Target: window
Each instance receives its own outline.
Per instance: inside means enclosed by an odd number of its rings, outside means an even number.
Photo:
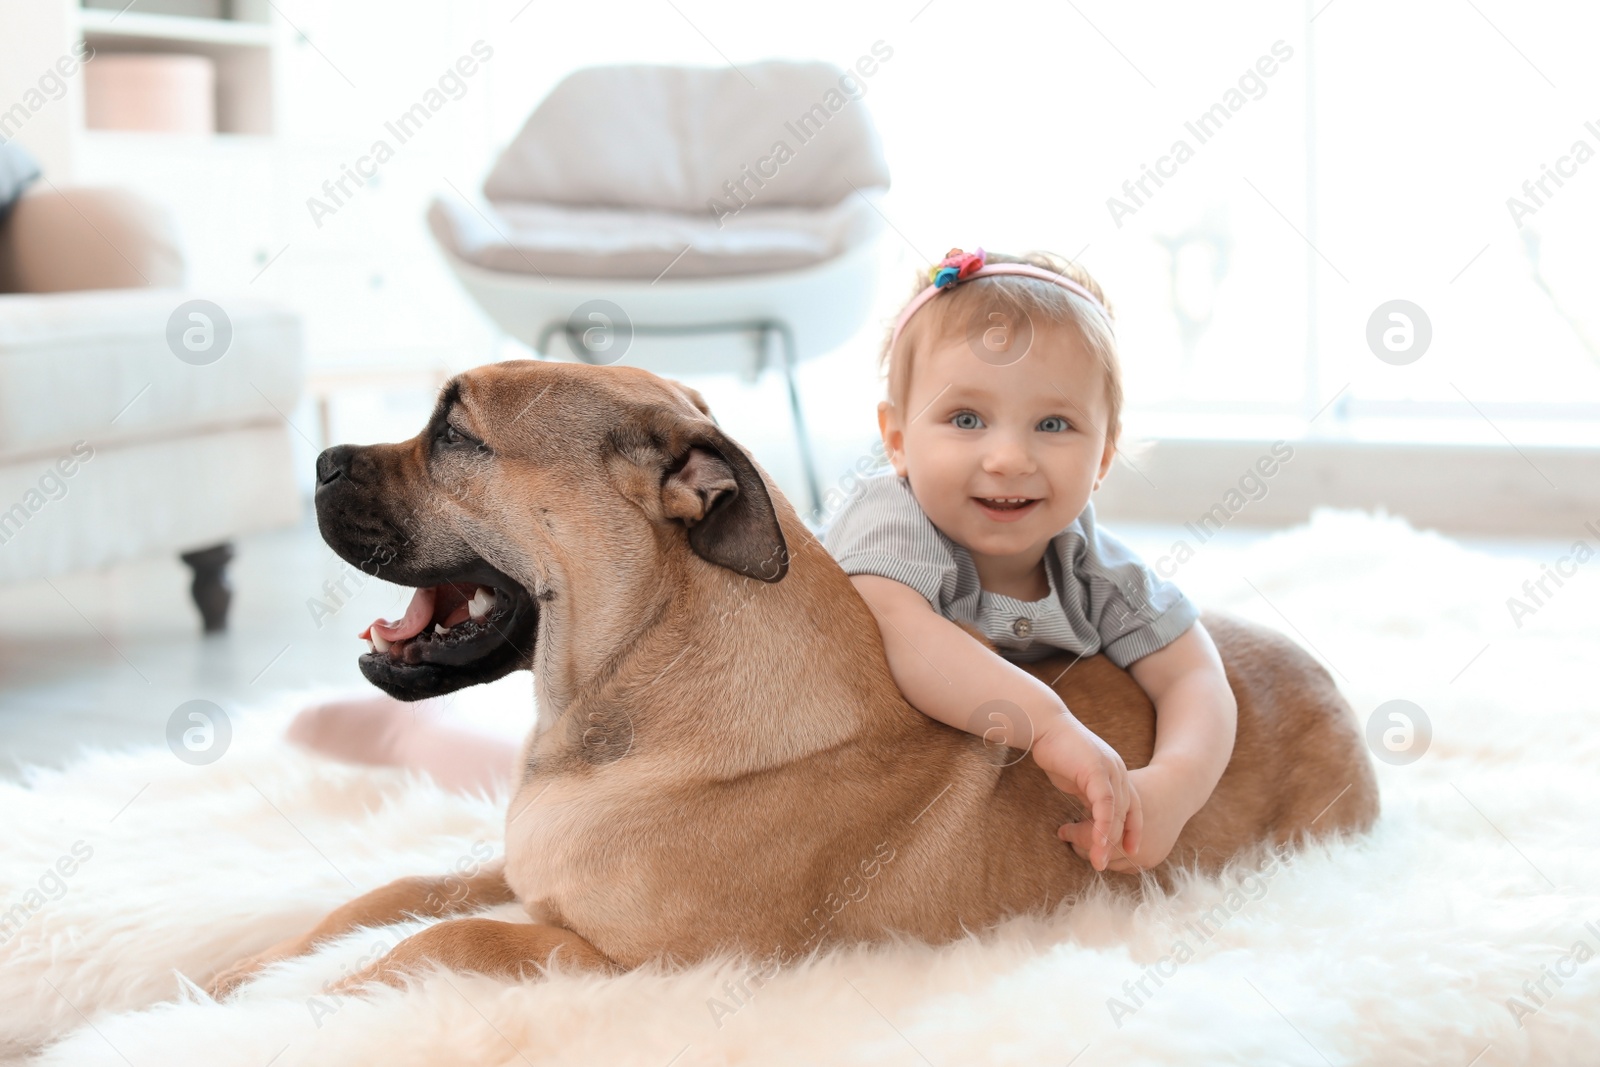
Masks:
[[[896,184],[891,221],[921,255],[937,259],[952,240],[1014,251],[1036,245],[1083,259],[1116,304],[1135,430],[1208,435],[1248,432],[1504,444],[1600,444],[1600,258],[1600,109],[1582,110],[1597,79],[1579,44],[1600,35],[1600,11],[1575,5],[1536,9],[1469,2],[1382,5],[1354,0],[1232,5],[1226,18],[1203,6],[1126,7],[1100,3],[967,6],[933,0],[896,43],[896,70],[871,103],[887,141]],[[1392,301],[1407,301],[1421,312],[1383,310],[1372,325],[1387,361],[1367,341],[1374,314]]]

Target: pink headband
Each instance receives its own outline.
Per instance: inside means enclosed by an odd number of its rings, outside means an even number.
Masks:
[[[971,278],[1006,274],[1028,276],[1052,282],[1086,299],[1111,327],[1110,314],[1098,298],[1082,285],[1064,275],[1029,264],[1017,263],[1000,263],[985,265],[985,253],[980,247],[973,253],[965,253],[957,248],[951,249],[942,262],[930,270],[931,285],[919,292],[900,313],[894,324],[890,342],[891,352],[908,320],[924,305],[945,290]]]

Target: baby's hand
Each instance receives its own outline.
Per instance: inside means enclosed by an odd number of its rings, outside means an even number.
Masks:
[[[1063,715],[1043,731],[1032,746],[1032,756],[1057,788],[1086,802],[1091,820],[1063,825],[1057,835],[1072,842],[1080,855],[1085,855],[1096,870],[1105,870],[1118,853],[1134,852],[1140,842],[1143,819],[1139,799],[1129,782],[1129,772],[1115,750],[1071,716]]]
[[[1155,867],[1167,859],[1187,820],[1182,813],[1182,806],[1167,792],[1165,780],[1155,768],[1147,767],[1128,771],[1128,777],[1143,817],[1140,839],[1132,845],[1125,844],[1123,852],[1112,857],[1107,869],[1124,873],[1133,873]],[[1086,823],[1072,823],[1061,826],[1058,836],[1070,844],[1081,857],[1090,858],[1090,831]]]

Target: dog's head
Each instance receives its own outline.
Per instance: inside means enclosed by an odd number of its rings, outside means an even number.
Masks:
[[[717,428],[698,392],[637,368],[516,360],[479,368],[449,381],[425,430],[405,443],[330,448],[317,459],[316,507],[320,531],[334,552],[369,574],[417,589],[406,615],[396,623],[375,622],[366,634],[374,648],[359,659],[363,675],[393,697],[414,700],[493,680],[519,668],[532,668],[543,617],[582,604],[586,640],[600,649],[638,621],[634,613],[676,572],[710,565],[765,583],[781,581],[788,569],[788,553],[773,492],[749,456]]]

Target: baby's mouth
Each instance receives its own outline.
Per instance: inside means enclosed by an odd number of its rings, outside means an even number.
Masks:
[[[975,497],[972,498],[989,517],[1006,521],[1017,519],[1034,509],[1041,502],[1039,498],[1016,497],[998,497],[986,498]]]

